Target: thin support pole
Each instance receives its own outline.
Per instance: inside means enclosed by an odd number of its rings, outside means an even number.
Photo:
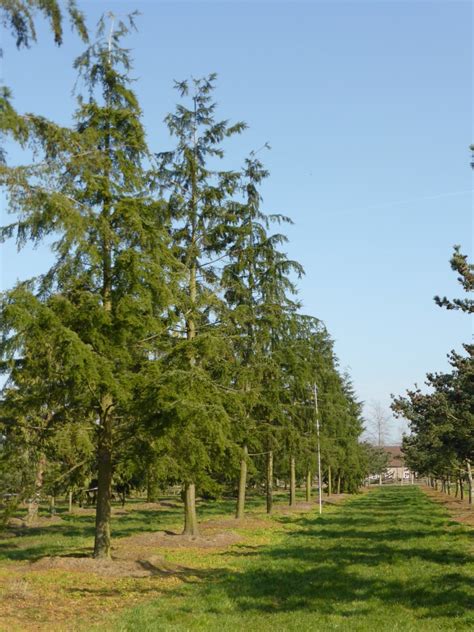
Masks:
[[[322,514],[322,491],[321,468],[321,462],[320,439],[320,428],[319,421],[318,400],[317,393],[318,391],[316,383],[314,385],[314,392],[315,414],[316,421],[317,441],[317,450],[318,472],[318,485],[319,507],[319,514]]]

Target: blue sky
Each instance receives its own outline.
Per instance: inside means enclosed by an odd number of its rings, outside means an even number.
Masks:
[[[250,130],[228,146],[227,166],[237,168],[248,151],[269,142],[273,150],[263,157],[271,175],[263,190],[265,211],[289,214],[296,223],[289,230],[288,254],[302,263],[307,273],[300,285],[304,310],[323,319],[335,339],[341,366],[350,368],[359,397],[365,401],[378,400],[388,406],[391,392],[398,394],[415,382],[421,383],[426,371],[447,369],[446,354],[471,338],[469,317],[437,308],[431,298],[436,294],[458,295],[460,291],[448,263],[453,244],[460,243],[466,252],[472,253],[472,178],[468,148],[472,138],[472,6],[470,2],[405,1],[255,2],[80,2],[92,25],[105,10],[120,13],[140,9],[139,32],[128,40],[135,59],[136,90],[141,100],[150,144],[157,152],[171,146],[162,120],[177,100],[172,80],[218,72],[219,114],[224,118],[247,121]],[[17,109],[36,111],[66,124],[75,106],[70,92],[76,78],[70,64],[83,47],[67,29],[64,47],[55,49],[45,28],[39,27],[39,43],[28,51],[16,52],[10,37],[3,37],[3,79],[13,90]],[[2,246],[2,288],[41,271],[49,264],[45,248],[17,254],[12,244]],[[391,437],[398,440],[402,424],[393,422]]]

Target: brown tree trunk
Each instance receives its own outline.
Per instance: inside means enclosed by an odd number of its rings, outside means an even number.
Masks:
[[[245,510],[246,485],[247,483],[247,465],[248,449],[245,444],[243,447],[243,454],[240,463],[240,473],[238,489],[238,496],[236,512],[236,519],[240,520],[243,519]]]
[[[44,472],[46,465],[46,458],[44,454],[40,454],[37,465],[33,494],[28,503],[28,508],[26,522],[29,525],[33,525],[37,522],[43,484]]]
[[[459,482],[458,477],[455,477],[455,498],[457,498],[459,493]]]
[[[197,522],[196,508],[195,485],[194,483],[186,483],[184,491],[184,503],[185,521],[183,533],[184,535],[197,536],[199,535],[198,523]]]
[[[273,507],[273,452],[270,450],[267,454],[266,480],[266,510],[267,514],[271,514]]]
[[[459,478],[460,497],[461,500],[465,499],[464,498],[464,491],[463,482],[463,478],[461,475]]]
[[[469,504],[472,504],[473,496],[473,477],[472,472],[471,463],[469,459],[466,459],[467,474],[468,480],[468,496]]]
[[[310,502],[311,500],[311,481],[312,483],[311,476],[312,478],[311,472],[308,467],[306,475],[306,502]]]
[[[52,516],[56,515],[55,498],[54,494],[53,496],[52,494],[50,497],[50,515]]]
[[[294,506],[296,499],[296,485],[295,458],[292,454],[290,457],[290,486],[289,505]]]
[[[149,465],[147,469],[147,502],[154,503],[158,501],[159,493],[158,478],[156,474],[156,468],[153,467],[153,465]]]
[[[341,477],[342,476],[338,475],[337,480],[337,494],[339,495],[341,492]]]
[[[329,498],[332,494],[332,474],[331,467],[332,466],[328,465],[328,487],[327,491]]]
[[[113,470],[112,467],[112,412],[113,404],[111,396],[108,395],[103,398],[102,405],[102,416],[99,429],[98,448],[98,475],[95,532],[94,558],[101,559],[110,559],[111,555],[111,534],[110,530],[111,510],[111,487]]]

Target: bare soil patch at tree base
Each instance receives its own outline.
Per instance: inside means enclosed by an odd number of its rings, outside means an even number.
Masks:
[[[468,504],[467,498],[462,500],[453,496],[427,486],[420,486],[423,491],[433,500],[447,509],[451,516],[455,521],[469,526],[474,527],[474,513],[473,506]]]
[[[162,556],[153,555],[134,560],[120,559],[100,560],[89,557],[74,557],[70,556],[60,557],[46,557],[30,564],[30,571],[45,571],[56,570],[89,573],[93,573],[103,577],[147,577],[159,575],[164,576],[174,574],[180,574],[192,572],[192,570],[166,561]]]
[[[242,541],[242,536],[232,531],[220,532],[210,532],[209,529],[201,529],[201,533],[195,536],[178,533],[160,531],[152,533],[142,533],[122,540],[117,543],[121,551],[138,546],[150,548],[197,548],[201,549],[216,548],[224,548]]]
[[[204,521],[200,524],[201,531],[205,531],[219,529],[228,529],[251,530],[265,529],[269,527],[271,523],[270,521],[270,517],[256,517],[247,515],[242,519],[233,518],[211,519]]]
[[[38,516],[32,523],[28,522],[24,519],[16,518],[10,518],[8,521],[8,528],[14,530],[20,529],[39,528],[46,527],[63,523],[63,521],[61,517],[57,515],[53,515],[51,516]],[[2,535],[3,538],[3,532]]]

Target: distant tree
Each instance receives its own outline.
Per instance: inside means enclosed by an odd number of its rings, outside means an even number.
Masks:
[[[375,446],[367,442],[363,442],[361,445],[366,461],[367,473],[372,476],[376,475],[379,476],[386,471],[389,461],[389,453],[381,447]]]
[[[429,389],[427,393],[418,388],[408,390],[405,396],[393,398],[392,408],[397,416],[401,416],[409,421],[411,434],[404,438],[403,446],[407,461],[412,469],[422,474],[442,480],[443,486],[452,478],[462,481],[467,477],[469,488],[469,499],[472,504],[473,488],[472,461],[474,457],[474,364],[473,359],[474,345],[465,344],[466,357],[453,351],[448,357],[451,368],[450,373],[429,373],[425,382]],[[455,246],[451,264],[452,269],[460,273],[458,279],[465,291],[470,293],[474,288],[474,267],[460,251],[460,246]],[[439,306],[473,313],[474,303],[470,298],[450,300],[446,298],[435,297],[435,301]]]

